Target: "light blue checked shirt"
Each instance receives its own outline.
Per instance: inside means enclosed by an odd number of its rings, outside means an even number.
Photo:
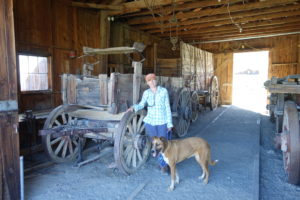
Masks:
[[[173,127],[172,120],[172,116],[170,106],[169,97],[167,89],[163,87],[158,86],[156,92],[154,94],[150,88],[144,91],[142,98],[140,102],[140,103],[133,105],[133,107],[135,111],[136,112],[141,109],[142,109],[147,105],[148,110],[147,115],[144,119],[143,121],[151,125],[160,125],[167,124],[168,129]]]

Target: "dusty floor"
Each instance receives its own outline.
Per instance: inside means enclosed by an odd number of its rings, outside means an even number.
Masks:
[[[152,158],[136,173],[130,176],[125,176],[116,170],[106,168],[113,160],[112,152],[98,161],[91,163],[80,168],[74,168],[72,163],[55,165],[35,172],[28,176],[25,181],[25,198],[34,200],[41,199],[45,200],[70,199],[78,200],[115,199],[200,199],[226,199],[230,200],[264,199],[287,199],[300,199],[300,187],[286,183],[281,153],[274,150],[272,143],[272,136],[274,132],[274,125],[270,123],[267,116],[262,116],[256,113],[244,110],[233,106],[219,108],[215,111],[202,113],[196,122],[191,125],[187,137],[194,136],[203,137],[210,143],[212,150],[212,159],[219,159],[219,164],[210,167],[211,174],[209,183],[205,186],[197,177],[203,173],[193,158],[178,164],[178,171],[181,180],[173,192],[168,192],[167,189],[170,183],[170,177],[161,173],[156,168],[156,160]]]

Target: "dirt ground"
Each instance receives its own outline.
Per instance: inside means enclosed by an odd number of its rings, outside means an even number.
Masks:
[[[211,176],[207,186],[197,178],[203,173],[193,157],[177,165],[180,181],[179,185],[175,185],[175,190],[171,192],[167,190],[170,183],[170,177],[160,172],[157,168],[157,161],[151,157],[143,167],[131,176],[125,176],[117,170],[106,168],[113,160],[112,150],[108,150],[108,154],[99,160],[78,168],[73,167],[73,163],[58,164],[29,173],[25,181],[25,199],[35,200],[70,199],[76,200],[123,199],[195,199],[225,200],[270,199],[294,199],[300,198],[300,187],[286,183],[286,176],[283,170],[283,165],[281,153],[272,147],[272,138],[275,128],[268,118],[257,113],[232,107],[221,107],[213,112],[206,111],[201,114],[197,121],[191,125],[187,137],[193,136],[202,137],[210,143],[212,151],[212,159],[219,159],[219,164],[210,167]],[[88,153],[89,157],[97,153]]]

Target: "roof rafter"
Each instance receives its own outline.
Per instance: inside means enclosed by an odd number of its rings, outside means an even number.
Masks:
[[[271,18],[276,15],[284,12],[285,11],[291,11],[300,10],[300,5],[290,5],[284,7],[280,6],[271,8],[266,8],[252,11],[240,12],[231,13],[232,19],[237,20],[234,18],[240,18],[251,17],[256,16],[256,17],[260,16],[264,18]],[[218,15],[216,15],[205,17],[195,19],[191,19],[176,23],[179,27],[179,30],[181,26],[186,25],[190,25],[199,24],[207,22],[217,22],[226,23],[225,19],[227,22],[230,18],[228,13],[224,14]],[[147,25],[142,25],[134,26],[137,28],[143,30],[148,30],[152,31],[152,30],[149,29],[158,29],[158,31],[153,31],[154,32],[160,32],[161,26],[162,25],[156,24],[151,24]],[[171,30],[176,30],[175,28]],[[230,21],[232,24],[231,20]]]

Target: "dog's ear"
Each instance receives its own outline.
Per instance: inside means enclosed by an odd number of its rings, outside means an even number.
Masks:
[[[159,138],[163,143],[167,142],[167,141],[165,137],[161,137]]]

